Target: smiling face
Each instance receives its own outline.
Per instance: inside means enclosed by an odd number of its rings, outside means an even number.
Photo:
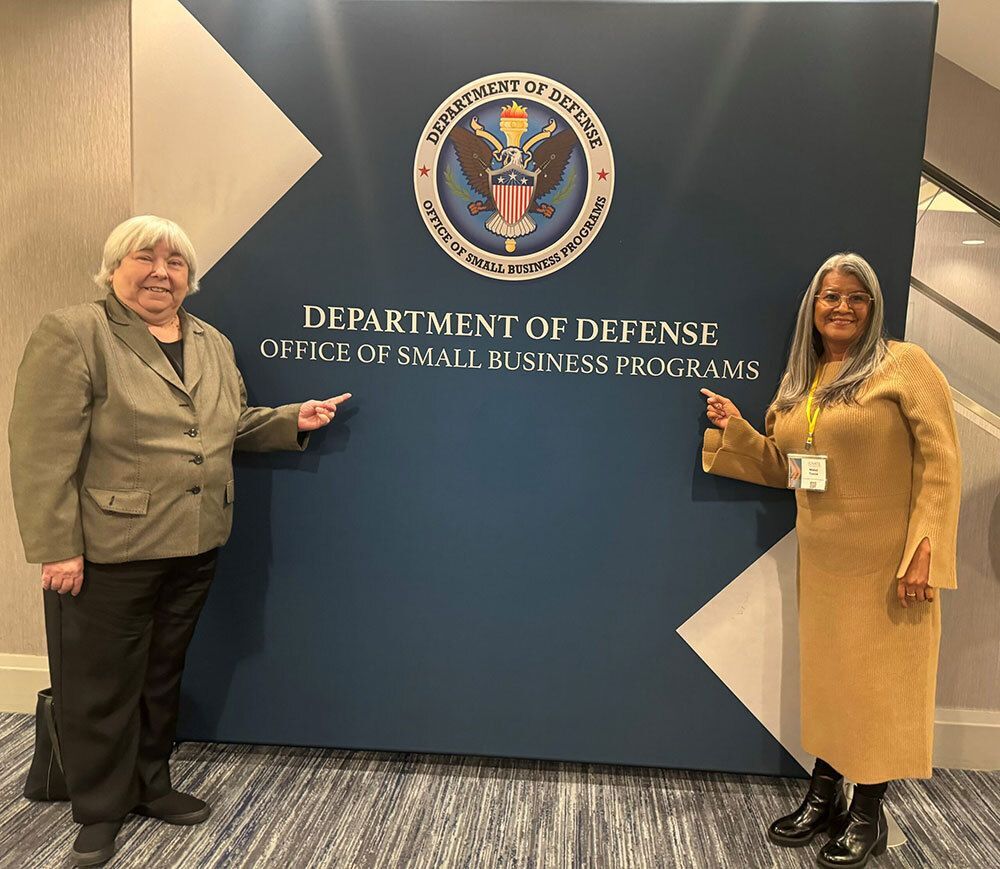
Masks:
[[[864,334],[871,308],[871,296],[857,277],[833,269],[824,276],[814,307],[814,324],[821,337],[827,354],[837,354],[845,352],[854,342]],[[840,295],[833,305],[824,299],[826,295]]]
[[[112,274],[112,287],[118,299],[141,316],[147,323],[160,324],[170,322],[187,294],[189,286],[189,269],[187,261],[164,241],[160,241],[150,248],[136,250],[126,254]]]

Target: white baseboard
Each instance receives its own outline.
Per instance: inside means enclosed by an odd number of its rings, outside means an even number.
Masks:
[[[1000,770],[1000,711],[937,708],[935,720],[935,737],[934,766],[940,768],[982,770]]]
[[[0,712],[34,713],[35,709],[37,692],[49,685],[48,660],[46,656],[7,654],[0,654]]]
[[[1000,711],[969,710],[940,708],[936,710],[934,766],[940,768],[984,770],[1000,770]],[[47,656],[0,654],[0,712],[34,713],[37,692],[50,684]]]

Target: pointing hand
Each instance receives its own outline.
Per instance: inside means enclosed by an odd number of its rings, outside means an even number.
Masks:
[[[707,404],[706,413],[710,421],[718,428],[725,430],[731,418],[742,418],[738,409],[732,401],[703,387],[700,391],[702,395],[706,396]]]
[[[338,396],[323,401],[311,400],[304,402],[300,408],[298,418],[298,430],[304,432],[313,431],[329,424],[335,416],[338,406],[351,398],[351,393],[344,393]]]

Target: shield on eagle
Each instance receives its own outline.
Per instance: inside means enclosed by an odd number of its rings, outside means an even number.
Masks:
[[[499,214],[507,224],[516,224],[524,215],[533,199],[538,171],[529,171],[521,167],[509,165],[501,169],[490,171],[491,192]]]

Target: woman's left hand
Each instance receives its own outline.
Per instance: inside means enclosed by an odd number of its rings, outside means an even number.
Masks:
[[[930,541],[925,537],[918,547],[904,575],[897,583],[897,597],[904,608],[908,607],[910,603],[923,602],[930,602],[934,601],[935,591],[929,584],[929,573],[931,556]]]
[[[352,397],[350,393],[346,393],[323,401],[311,400],[304,402],[299,409],[298,422],[298,431],[305,432],[316,430],[330,423],[335,416],[338,406]]]

